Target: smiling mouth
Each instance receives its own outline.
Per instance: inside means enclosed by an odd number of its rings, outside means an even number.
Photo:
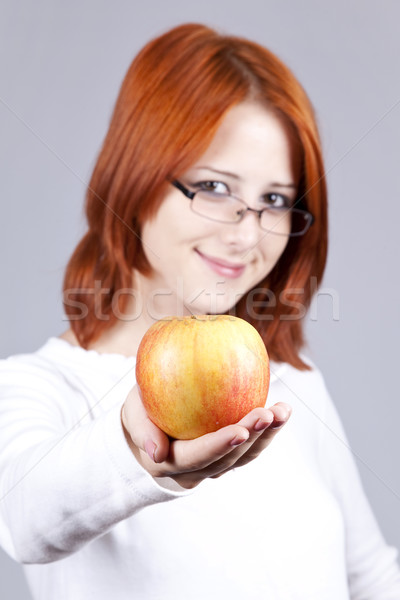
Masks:
[[[199,251],[200,250],[195,249],[196,252],[205,264],[209,267],[216,273],[222,276],[234,279],[240,277],[244,271],[246,267],[246,265],[234,263],[221,259],[206,255]]]

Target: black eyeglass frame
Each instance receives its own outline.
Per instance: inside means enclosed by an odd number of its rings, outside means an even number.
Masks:
[[[262,213],[271,209],[268,207],[258,210],[250,207],[240,198],[232,194],[226,194],[227,197],[230,197],[240,201],[246,208],[238,215],[239,218],[235,221],[226,221],[217,219],[213,219],[195,211],[195,214],[216,222],[229,223],[239,223],[243,218],[247,212],[252,212],[256,213],[260,222]],[[301,214],[307,217],[307,226],[305,230],[300,232],[292,232],[286,235],[290,237],[299,237],[306,234],[315,221],[314,216],[308,210],[293,208],[286,208],[291,213]],[[192,202],[197,193],[204,190],[191,191],[178,180],[171,180],[171,184],[180,191]],[[265,231],[278,235],[282,235],[283,234],[278,234],[272,230],[268,230],[261,228]]]

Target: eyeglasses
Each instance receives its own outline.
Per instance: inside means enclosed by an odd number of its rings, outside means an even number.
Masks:
[[[260,210],[251,208],[241,199],[227,192],[218,192],[214,190],[199,189],[195,191],[190,190],[177,180],[172,180],[172,185],[182,192],[191,202],[191,208],[194,213],[213,221],[224,223],[239,223],[248,211],[256,213],[263,230],[276,235],[284,235],[288,237],[294,237],[304,235],[308,230],[314,221],[313,215],[308,211],[287,206],[269,206]]]

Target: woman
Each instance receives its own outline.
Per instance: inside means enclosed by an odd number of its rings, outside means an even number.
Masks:
[[[1,363],[1,546],[23,564],[35,599],[54,598],[221,598],[378,599],[400,597],[400,578],[395,551],[385,545],[366,500],[339,421],[318,370],[302,355],[302,315],[311,302],[310,279],[322,277],[327,249],[326,192],[319,140],[312,109],[303,90],[288,69],[272,53],[246,40],[223,36],[201,25],[182,25],[149,43],[134,60],[123,83],[108,132],[87,192],[88,231],[70,259],[65,278],[64,301],[71,328],[59,338],[52,338],[34,354],[13,357]],[[238,423],[194,440],[171,440],[146,416],[134,379],[135,355],[143,334],[155,320],[174,315],[229,312],[247,320],[259,330],[270,353],[272,378],[267,408],[253,410]]]

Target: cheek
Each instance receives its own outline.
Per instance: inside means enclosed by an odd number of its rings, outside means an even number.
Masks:
[[[278,261],[284,252],[288,244],[290,238],[288,237],[283,237],[279,239],[279,246],[278,248],[276,261]]]
[[[143,243],[153,247],[161,247],[171,250],[188,246],[197,242],[207,236],[212,235],[213,231],[209,221],[191,213],[187,214],[180,210],[180,213],[161,207],[160,211],[152,221],[146,222],[143,226],[141,236]]]
[[[289,237],[279,236],[275,236],[272,234],[267,234],[267,236],[263,242],[263,247],[262,251],[265,262],[265,265],[268,270],[271,270],[277,263],[284,252],[289,241]]]
[[[159,272],[165,266],[165,262],[169,260],[169,256],[168,254],[170,250],[165,228],[160,227],[156,221],[153,221],[142,228],[141,239],[143,251],[149,263],[155,272]]]
[[[173,246],[173,242],[178,238],[178,227],[175,219],[168,218],[168,214],[163,215],[165,211],[160,210],[154,219],[145,223],[142,228],[141,237],[143,244],[147,249],[148,253],[152,251],[160,258],[162,258],[163,254],[160,254],[163,249]]]

